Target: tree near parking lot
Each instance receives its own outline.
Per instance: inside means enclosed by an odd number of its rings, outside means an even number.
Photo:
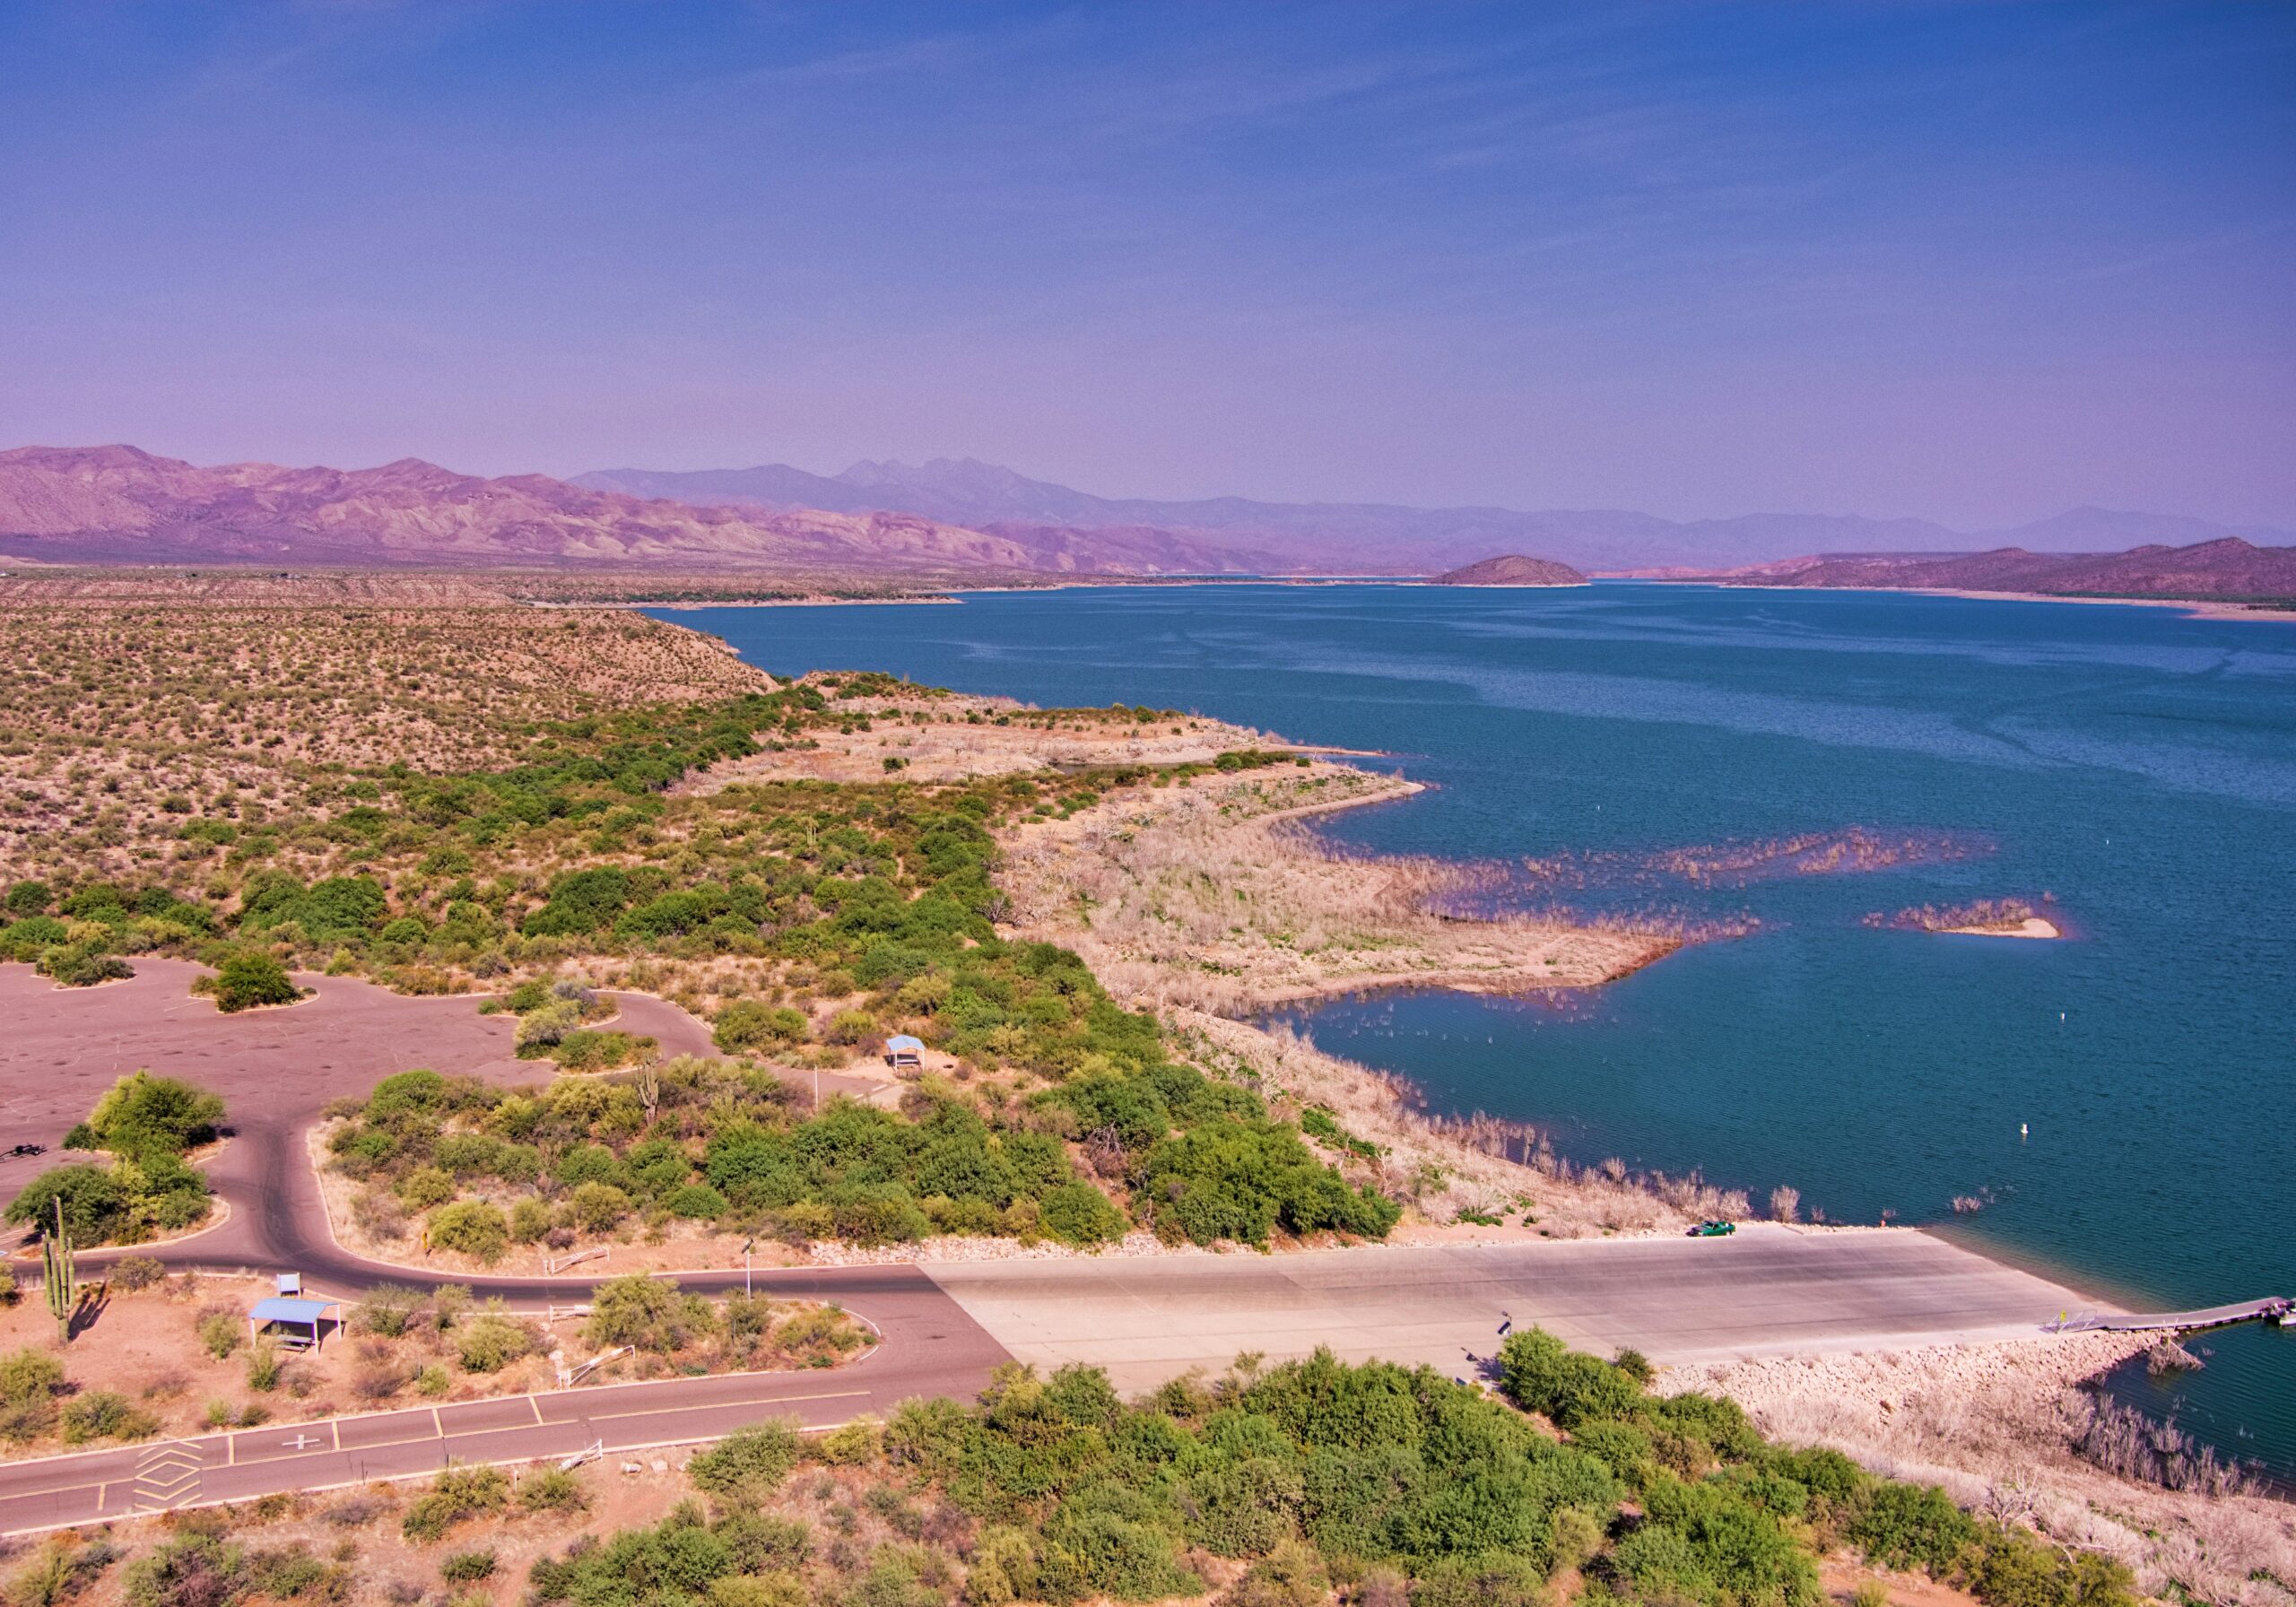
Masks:
[[[204,1176],[183,1160],[186,1151],[215,1140],[225,1108],[220,1097],[189,1083],[138,1071],[118,1081],[65,1140],[68,1147],[109,1152],[109,1165],[83,1163],[49,1168],[33,1178],[8,1206],[4,1220],[45,1235],[59,1219],[72,1239],[83,1246],[140,1243],[158,1233],[196,1226],[209,1215],[210,1199]]]
[[[102,1149],[121,1156],[140,1155],[155,1151],[176,1155],[214,1140],[225,1109],[222,1097],[177,1079],[154,1076],[144,1068],[118,1081],[100,1100],[88,1119],[65,1140],[73,1147]]]
[[[222,960],[215,975],[194,982],[192,991],[213,997],[220,1011],[230,1013],[260,1006],[293,1003],[304,996],[278,959],[261,950],[243,948],[233,951]]]

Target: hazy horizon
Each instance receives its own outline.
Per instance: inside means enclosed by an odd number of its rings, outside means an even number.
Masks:
[[[1503,8],[1152,11],[403,4],[13,8],[0,18],[0,119],[11,202],[0,224],[0,444],[121,441],[188,460],[370,465],[410,456],[492,474],[976,458],[1101,496],[1641,510],[1677,520],[1820,511],[1999,530],[2085,506],[2296,527],[2296,11],[2235,6],[1668,7],[1548,14]]]

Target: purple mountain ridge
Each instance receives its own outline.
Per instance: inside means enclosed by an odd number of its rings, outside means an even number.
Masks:
[[[749,468],[675,472],[623,468],[577,475],[574,484],[642,497],[778,511],[900,512],[998,534],[1123,530],[1142,551],[1155,550],[1159,535],[1211,562],[1169,561],[1160,568],[1281,573],[1422,574],[1450,569],[1500,552],[1530,552],[1593,572],[1724,569],[1809,552],[1946,552],[2012,545],[2039,551],[2100,552],[2144,544],[2181,545],[2233,535],[2260,545],[2296,543],[2296,534],[2170,516],[2083,508],[2018,528],[1965,533],[1927,520],[1825,514],[1761,514],[1685,522],[1619,509],[1521,511],[1489,507],[1425,508],[1372,503],[1281,503],[1231,497],[1184,500],[1104,498],[976,460],[939,458],[916,465],[867,460],[827,477],[779,463]]]

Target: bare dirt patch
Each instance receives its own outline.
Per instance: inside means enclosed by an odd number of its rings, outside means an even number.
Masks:
[[[1679,934],[1545,918],[1455,919],[1437,912],[1438,901],[1472,887],[1476,869],[1425,858],[1361,856],[1342,850],[1300,822],[1307,814],[1404,798],[1419,789],[1399,778],[1325,761],[1126,787],[1072,817],[1009,833],[998,881],[1010,898],[1013,932],[1075,949],[1115,995],[1141,1004],[1239,1014],[1282,1003],[1389,986],[1439,986],[1465,991],[1513,992],[1585,986],[1616,978],[1678,948]]]

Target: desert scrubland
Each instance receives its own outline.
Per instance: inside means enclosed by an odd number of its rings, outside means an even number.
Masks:
[[[1249,1020],[1269,1003],[1384,986],[1592,986],[1666,954],[1683,934],[1544,918],[1457,919],[1474,868],[1344,854],[1304,823],[1318,812],[1407,800],[1409,781],[1153,706],[1042,711],[851,673],[775,682],[707,638],[621,612],[523,607],[421,578],[251,606],[233,586],[121,595],[13,582],[1,596],[4,943],[59,979],[149,953],[322,969],[415,994],[486,992],[514,1016],[539,1092],[439,1080],[340,1104],[317,1144],[341,1209],[387,1255],[396,1231],[489,1265],[511,1248],[766,1231],[798,1255],[962,1254],[967,1244],[1268,1246],[1460,1230],[1565,1238],[1665,1230],[1748,1205],[1702,1183],[1571,1166],[1523,1125],[1430,1117],[1405,1086]],[[1847,1551],[1957,1583],[1994,1606],[2125,1600],[2126,1583],[2014,1538],[2031,1529],[2121,1557],[2143,1585],[2261,1603],[2286,1600],[2284,1506],[2147,1489],[2074,1455],[2069,1421],[1984,1402],[2066,1411],[2064,1390],[2110,1359],[2096,1343],[2039,1342],[1976,1363],[1959,1353],[1797,1370],[1783,1361],[1661,1380],[1739,1400],[1772,1435],[1937,1481],[1998,1521],[1966,1529],[1931,1511],[1919,1542],[1892,1542],[1869,1521],[1900,1498],[1744,1438],[1722,1406],[1575,1405],[1618,1371],[1512,1379],[1509,1456],[1570,1463],[1610,1495],[1545,1499],[1513,1573],[1326,1536],[1273,1470],[1266,1533],[1231,1540],[1190,1526],[1236,1496],[1217,1455],[1171,1474],[1174,1506],[1108,1514],[1171,1565],[1161,1594],[1281,1601],[1420,1600],[1813,1600],[1818,1552]],[[794,1483],[821,1533],[796,1564],[713,1575],[778,1581],[707,1593],[721,1607],[854,1590],[882,1564],[890,1600],[1072,1599],[1135,1588],[1064,1567],[1082,1541],[1043,1498],[984,1494],[963,1458],[1022,1420],[1132,1423],[1083,1379],[1013,1385],[976,1416],[868,1429]],[[607,987],[659,994],[709,1021],[722,1055],[661,1061],[613,1017]],[[1188,1444],[1281,1404],[1247,1373],[1156,1406]],[[1773,1573],[1736,1577],[1701,1536],[1710,1503],[1777,1541]],[[730,1548],[758,1509],[710,1489],[711,1507],[660,1521]],[[801,1090],[813,1069],[873,1081],[886,1097],[815,1108]],[[903,1076],[883,1065],[891,1034],[923,1039],[926,1064]],[[1431,1382],[1346,1383],[1452,1412]],[[500,1491],[467,1515],[491,1537],[520,1508]],[[964,1566],[940,1569],[894,1548],[932,1534]],[[120,1577],[65,1547],[30,1565]],[[318,1522],[318,1506],[288,1501],[249,1525]],[[2005,1508],[1991,1470],[2015,1465],[2025,1505]],[[587,1602],[570,1551],[549,1590]],[[1161,1452],[1118,1477],[1163,1480]]]

